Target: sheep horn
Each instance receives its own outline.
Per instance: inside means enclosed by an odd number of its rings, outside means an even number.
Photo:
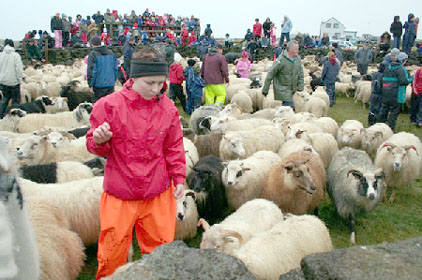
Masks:
[[[386,143],[382,146],[383,148],[386,147],[396,148],[396,145],[390,143]]]
[[[350,169],[347,174],[347,176],[348,178],[351,172],[355,177],[359,177],[359,179],[363,177],[363,173],[362,170],[355,168],[357,169]]]
[[[305,130],[298,130],[295,135],[296,138],[300,138],[301,134],[305,132]]]
[[[195,201],[196,199],[195,191],[194,193],[192,190],[187,190],[185,193],[185,195],[186,197],[191,196]]]
[[[201,217],[198,221],[198,222],[197,226],[200,227],[201,227],[205,230],[203,231],[206,231],[210,229],[210,226],[206,220],[202,218]]]
[[[409,149],[413,149],[416,153],[418,157],[419,156],[418,153],[418,152],[415,146],[413,145],[407,145],[403,147],[406,151],[406,153]]]
[[[229,236],[232,236],[238,239],[239,239],[240,243],[244,242],[243,241],[243,237],[237,232],[232,230],[224,230],[222,235],[224,239],[225,238]]]

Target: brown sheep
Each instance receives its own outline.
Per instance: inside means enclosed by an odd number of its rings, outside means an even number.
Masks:
[[[208,155],[213,155],[217,157],[219,157],[219,148],[220,142],[222,138],[222,133],[218,132],[202,135],[195,135],[195,137],[193,141],[198,151],[200,159],[201,158]]]
[[[280,164],[276,166],[269,172],[262,189],[261,197],[272,201],[279,206],[283,213],[290,213],[298,215],[306,214],[308,211],[315,210],[322,201],[324,197],[325,190],[326,174],[324,165],[319,155],[306,151],[299,151],[291,154],[282,160]]]

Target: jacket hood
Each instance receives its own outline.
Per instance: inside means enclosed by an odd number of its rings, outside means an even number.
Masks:
[[[15,49],[12,47],[8,45],[6,45],[3,50],[3,52],[7,53],[8,54],[13,53],[11,52],[15,52]]]
[[[412,13],[411,12],[408,16],[408,21],[410,21],[413,16],[414,19],[414,14]]]
[[[213,48],[209,48],[208,53],[208,54],[212,56],[213,55],[217,54],[218,52],[217,48],[211,47]]]
[[[394,20],[395,22],[398,18],[399,20],[399,16],[394,16]]]

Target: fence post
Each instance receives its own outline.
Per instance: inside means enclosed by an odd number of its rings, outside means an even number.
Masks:
[[[44,47],[45,45],[45,60],[48,64],[49,61],[48,56],[48,38],[45,38],[44,40],[45,42]]]

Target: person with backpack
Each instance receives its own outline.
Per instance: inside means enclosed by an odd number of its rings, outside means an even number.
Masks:
[[[372,76],[371,91],[371,95],[369,100],[370,104],[370,106],[368,116],[368,126],[370,126],[376,123],[376,118],[379,113],[382,100],[382,81],[383,73],[387,64],[381,62],[378,68],[378,71],[373,74]]]

